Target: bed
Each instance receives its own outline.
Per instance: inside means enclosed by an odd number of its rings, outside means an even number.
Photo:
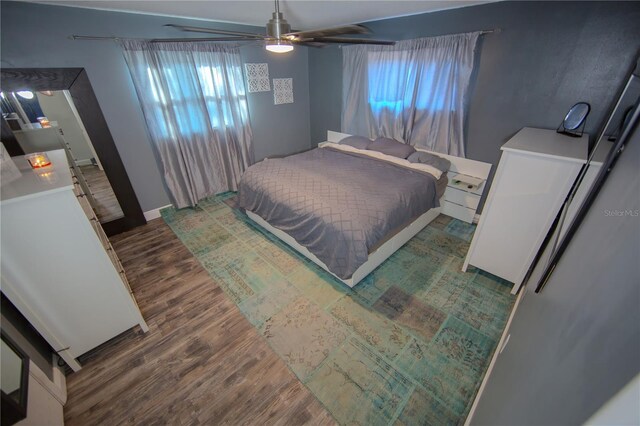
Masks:
[[[422,164],[412,164],[407,161],[380,154],[338,145],[339,140],[350,135],[329,131],[327,140],[316,149],[284,158],[267,159],[250,167],[244,174],[239,187],[238,202],[250,219],[323,268],[349,287],[353,287],[439,215],[449,187],[447,175]],[[437,154],[450,160],[454,172],[479,169],[474,161]]]

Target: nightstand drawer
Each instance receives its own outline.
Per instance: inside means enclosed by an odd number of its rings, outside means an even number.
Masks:
[[[474,210],[478,209],[477,208],[480,200],[480,196],[475,194],[457,189],[449,186],[446,190],[445,200]]]
[[[471,209],[445,200],[441,202],[441,213],[448,216],[464,221],[468,223],[472,223],[475,215],[475,209]]]

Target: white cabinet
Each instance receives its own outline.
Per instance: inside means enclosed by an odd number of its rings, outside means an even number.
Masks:
[[[75,370],[80,368],[77,357],[136,325],[146,332],[148,328],[129,289],[123,269],[91,208],[86,205],[83,194],[70,170],[63,150],[46,152],[53,165],[38,173],[32,170],[24,158],[17,156],[14,160],[23,175],[19,179],[2,186],[1,217],[1,273],[2,291],[68,364]]]
[[[588,150],[588,135],[577,138],[559,134],[552,130],[524,128],[501,147],[502,155],[486,202],[464,264],[464,271],[470,264],[514,283],[512,293],[516,293],[525,278],[526,274],[572,186],[582,166],[586,162]]]

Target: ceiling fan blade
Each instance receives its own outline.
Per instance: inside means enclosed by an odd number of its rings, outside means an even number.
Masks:
[[[345,26],[323,29],[293,32],[285,34],[284,37],[292,39],[306,39],[322,37],[328,37],[336,35],[353,34],[367,34],[371,31],[366,27],[362,25],[345,25]]]
[[[365,39],[359,38],[337,37],[318,37],[311,40],[310,41],[322,43],[327,43],[350,44],[360,44],[383,45],[393,45],[397,42],[388,40]]]
[[[178,29],[182,31],[191,32],[205,33],[214,34],[231,35],[245,37],[250,38],[261,39],[265,37],[264,35],[253,33],[225,30],[206,28],[198,27],[186,26],[171,24],[165,24],[165,26],[174,28]]]
[[[319,42],[313,41],[302,41],[292,40],[291,42],[296,45],[309,46],[307,47],[322,48],[327,47],[327,44]]]
[[[176,42],[215,42],[238,41],[260,41],[254,38],[240,37],[210,37],[208,38],[166,38],[154,39],[150,40],[151,43]]]

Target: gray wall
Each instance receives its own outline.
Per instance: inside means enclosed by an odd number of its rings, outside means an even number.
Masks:
[[[294,103],[274,105],[273,82],[271,80],[271,91],[252,93],[248,94],[254,140],[254,150],[257,162],[267,156],[290,154],[310,148],[309,132],[310,126],[308,56],[306,47],[296,47],[293,54],[278,54],[268,53],[260,44],[249,44],[241,49],[243,62],[268,62],[270,78],[293,78]]]
[[[493,372],[482,395],[472,424],[547,425],[582,424],[603,404],[640,372],[640,215],[640,132],[637,128],[585,219],[542,292],[537,294],[528,289],[512,322],[509,342],[498,358]],[[620,217],[606,213],[615,210],[631,213]]]
[[[313,145],[326,140],[328,130],[341,131],[342,81],[342,51],[336,46],[319,49],[309,49],[309,70],[311,121],[310,125],[311,133],[311,141]]]
[[[141,206],[145,211],[169,204],[151,148],[147,131],[137,97],[120,48],[112,41],[73,41],[68,38],[71,34],[117,36],[138,38],[175,37],[181,35],[176,30],[161,26],[167,23],[264,32],[261,28],[181,19],[25,3],[1,1],[1,67],[84,67],[87,72]],[[260,159],[267,155],[295,152],[309,147],[309,131],[308,60],[306,48],[298,48],[291,54],[283,56],[271,54],[256,46],[246,45],[241,48],[244,61],[269,62],[271,77],[293,77],[295,103],[291,105],[273,105],[273,92],[249,94],[249,104],[252,123],[256,158]]]
[[[598,128],[640,49],[640,2],[499,2],[490,4],[366,23],[377,38],[406,39],[487,29],[502,28],[502,33],[483,36],[478,46],[479,57],[476,77],[471,87],[466,131],[467,157],[496,164],[500,155],[499,147],[522,127],[556,128],[571,105],[579,101],[589,102],[592,107],[586,130],[592,133]],[[311,142],[315,144],[326,139],[326,130],[340,130],[342,75],[342,53],[338,47],[310,51],[310,92],[312,113]]]

